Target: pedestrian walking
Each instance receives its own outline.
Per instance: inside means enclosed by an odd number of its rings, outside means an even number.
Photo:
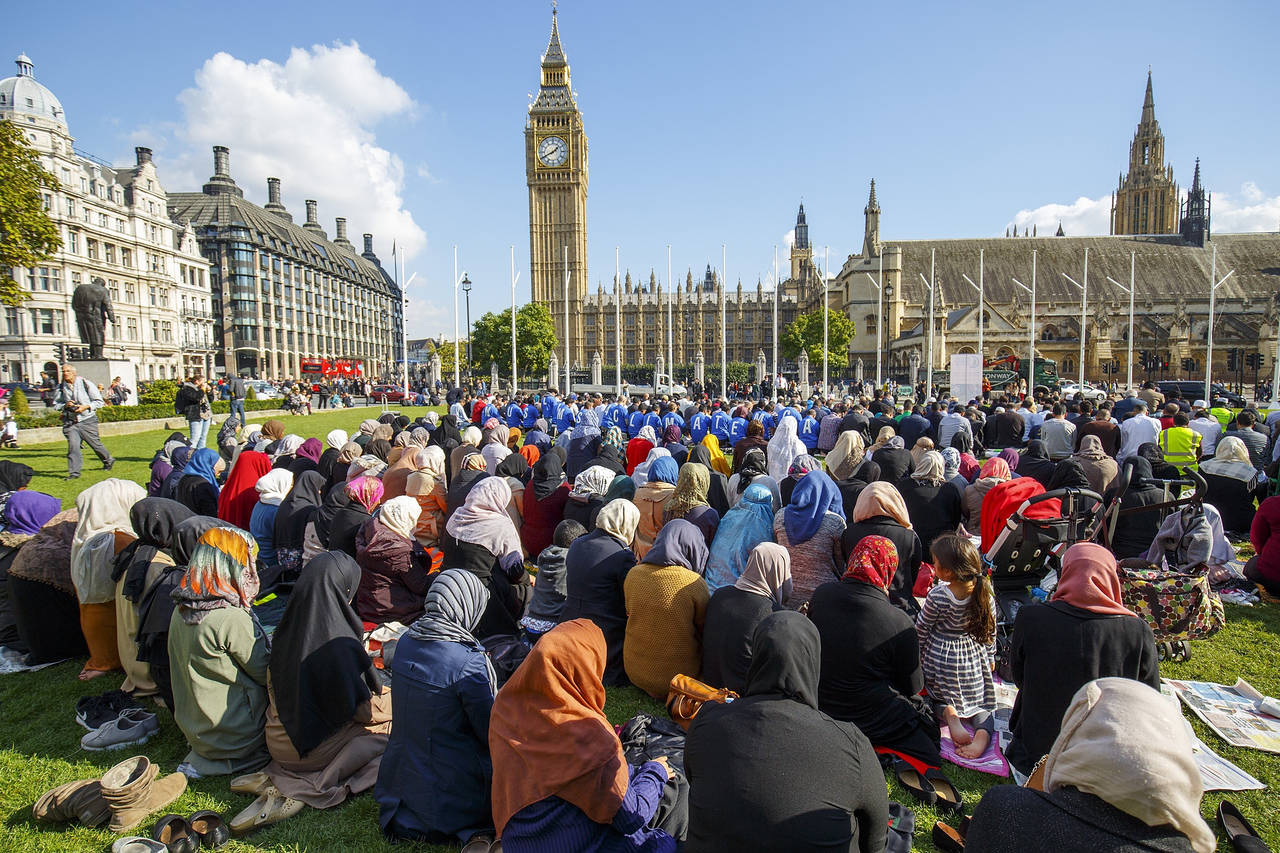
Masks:
[[[81,443],[87,443],[102,462],[104,470],[110,470],[116,462],[99,438],[97,411],[106,403],[95,385],[78,376],[75,366],[65,365],[62,370],[63,380],[53,397],[54,408],[62,412],[62,429],[68,443],[68,479],[80,478],[82,465]]]

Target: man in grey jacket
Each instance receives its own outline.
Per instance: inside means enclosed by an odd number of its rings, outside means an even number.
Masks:
[[[54,408],[62,413],[63,432],[67,439],[68,479],[80,478],[82,464],[81,443],[87,443],[103,464],[104,470],[110,470],[116,461],[103,445],[99,437],[97,411],[105,403],[96,385],[78,376],[75,366],[64,365],[62,372],[63,380],[54,395]]]
[[[242,376],[237,375],[229,382],[230,404],[230,411],[232,416],[238,417],[240,424],[247,424],[244,405],[248,388],[246,381]]]

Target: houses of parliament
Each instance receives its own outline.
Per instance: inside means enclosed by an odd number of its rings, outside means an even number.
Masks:
[[[828,305],[855,321],[846,367],[858,373],[873,369],[878,351],[891,376],[903,381],[926,365],[932,337],[933,369],[946,369],[952,353],[976,352],[980,341],[986,360],[1027,356],[1030,296],[1014,282],[1037,280],[1035,355],[1056,361],[1061,375],[1074,377],[1080,365],[1082,333],[1086,377],[1098,381],[1127,372],[1129,295],[1118,284],[1134,284],[1134,359],[1148,355],[1134,379],[1204,375],[1211,275],[1233,274],[1216,292],[1214,369],[1225,375],[1229,349],[1263,352],[1269,376],[1280,324],[1280,233],[1213,234],[1210,199],[1197,158],[1190,190],[1183,197],[1168,165],[1149,71],[1138,124],[1129,147],[1128,166],[1111,198],[1110,236],[1016,234],[999,238],[894,241],[881,235],[881,209],[873,179],[865,207],[862,247],[824,273],[816,268],[803,204],[797,214],[788,277],[779,285],[778,328],[822,304],[825,274]],[[654,274],[590,287],[587,254],[588,143],[554,13],[550,39],[541,61],[540,86],[525,125],[532,297],[551,309],[562,353],[566,334],[574,368],[586,367],[597,357],[612,366],[620,332],[622,366],[654,363],[667,349],[668,303],[672,319],[671,344],[678,375],[699,359],[709,366],[719,361],[722,335],[728,361],[753,362],[773,347],[774,289],[762,285],[726,287],[711,264],[699,275],[690,269],[673,289]],[[1088,253],[1087,301],[1067,278],[1081,282]],[[980,324],[977,291],[965,278],[985,284]]]

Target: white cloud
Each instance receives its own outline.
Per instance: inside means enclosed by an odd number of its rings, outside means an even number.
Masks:
[[[407,325],[408,337],[413,338],[428,337],[453,339],[453,324],[452,304],[442,305],[430,300],[415,299],[411,297],[407,311]],[[460,329],[465,323],[460,309]]]
[[[416,174],[418,177],[433,183],[438,183],[438,179],[433,175],[427,163],[421,161],[416,168]]]
[[[785,233],[782,238],[783,244],[789,252],[795,241],[795,229],[793,228]]]
[[[1067,236],[1107,235],[1110,229],[1109,221],[1111,198],[1109,194],[1096,199],[1081,197],[1071,204],[1051,203],[1032,209],[1020,210],[1005,228],[1017,226],[1020,233],[1034,225],[1039,236],[1049,236],[1055,233],[1060,221]],[[1212,193],[1212,228],[1215,233],[1238,233],[1280,230],[1280,195],[1269,196],[1253,181],[1243,183],[1237,193]]]

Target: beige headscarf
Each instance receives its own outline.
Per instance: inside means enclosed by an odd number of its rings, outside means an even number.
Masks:
[[[865,444],[862,434],[855,430],[848,430],[839,434],[833,449],[826,455],[826,462],[827,470],[835,481],[839,481],[847,479],[855,472],[865,456]]]
[[[913,459],[913,465],[918,466],[920,461],[927,452],[934,450],[935,445],[931,438],[922,436],[916,440],[914,446],[910,449],[910,453]]]
[[[1044,767],[1045,790],[1049,792],[1068,786],[1097,797],[1150,826],[1170,825],[1188,837],[1196,853],[1211,853],[1218,848],[1214,834],[1199,814],[1203,785],[1183,719],[1176,702],[1137,680],[1113,677],[1088,682],[1077,691],[1063,717],[1062,726]]]
[[[892,427],[888,426],[884,426],[879,431],[875,441],[870,447],[866,449],[867,455],[874,455],[875,452],[886,446],[889,440],[895,437],[896,433]]]
[[[1074,456],[1080,464],[1094,491],[1103,494],[1112,484],[1118,475],[1118,466],[1115,460],[1107,455],[1098,436],[1090,434],[1082,437],[1079,449]]]
[[[1214,456],[1210,459],[1201,462],[1199,468],[1201,473],[1207,473],[1243,481],[1251,488],[1255,485],[1258,474],[1257,469],[1252,465],[1247,447],[1242,440],[1234,436],[1227,436],[1218,441]]]
[[[97,541],[94,547],[89,547],[90,540],[104,533],[125,532],[137,538],[130,519],[130,512],[133,505],[147,496],[144,488],[134,482],[113,477],[90,486],[78,494],[75,502],[79,517],[71,545],[70,557],[71,575],[81,604],[93,604],[111,601],[115,596],[115,583],[111,581],[111,570],[115,554],[113,536]]]
[[[393,427],[389,424],[382,424],[380,423],[373,431],[371,440],[383,439],[389,442],[392,440],[394,433]]]
[[[853,518],[855,523],[879,516],[886,516],[891,518],[910,530],[912,526],[903,498],[896,487],[887,482],[877,481],[862,489],[855,504]]]
[[[915,469],[911,476],[914,480],[932,485],[937,485],[945,482],[945,461],[940,453],[935,450],[928,450],[920,456],[915,465]]]
[[[633,502],[623,497],[607,503],[599,510],[596,520],[596,527],[612,536],[624,545],[630,547],[635,538],[640,520],[640,511]]]
[[[762,542],[754,547],[748,557],[747,562],[742,574],[735,582],[734,586],[738,589],[763,596],[772,600],[780,606],[790,597],[792,586],[789,551],[784,547],[774,542]]]
[[[378,512],[377,521],[396,534],[406,539],[412,539],[414,528],[422,510],[416,499],[402,495],[385,502]]]

